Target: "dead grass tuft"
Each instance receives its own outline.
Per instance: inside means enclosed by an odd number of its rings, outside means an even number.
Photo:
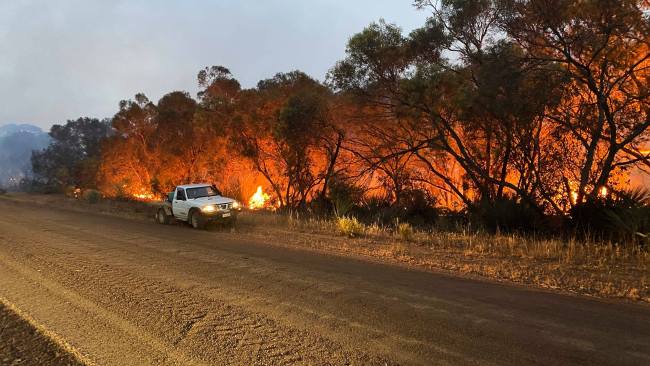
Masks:
[[[365,232],[365,226],[361,223],[354,217],[337,217],[336,220],[336,224],[338,229],[340,233],[350,238],[361,237]]]
[[[414,240],[415,233],[413,227],[408,223],[400,223],[397,227],[397,232],[399,236],[403,241],[410,242]]]

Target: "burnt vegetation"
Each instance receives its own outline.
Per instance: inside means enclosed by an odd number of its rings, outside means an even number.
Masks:
[[[568,232],[614,240],[647,243],[650,227],[649,200],[644,190],[630,191],[630,171],[650,171],[648,144],[650,121],[650,6],[647,1],[490,0],[452,1],[415,1],[414,5],[430,15],[424,26],[406,34],[396,25],[377,21],[349,39],[345,58],[334,65],[323,83],[297,70],[278,74],[246,90],[224,66],[212,66],[198,72],[198,96],[175,90],[154,103],[142,94],[121,102],[112,120],[81,119],[51,128],[52,145],[31,158],[36,179],[24,185],[61,190],[68,186],[96,189],[109,197],[161,196],[177,184],[200,181],[215,182],[227,194],[245,201],[262,184],[276,209],[322,216],[353,217],[367,224],[429,226],[462,227],[500,231]]]

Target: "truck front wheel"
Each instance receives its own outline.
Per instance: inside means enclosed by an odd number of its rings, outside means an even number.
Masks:
[[[195,210],[190,212],[189,222],[195,230],[196,229],[202,229],[205,227],[205,223],[202,216],[200,212],[199,212]]]

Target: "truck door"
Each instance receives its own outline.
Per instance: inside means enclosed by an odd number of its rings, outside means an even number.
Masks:
[[[189,209],[184,189],[178,188],[175,195],[172,205],[173,205],[173,213],[175,218],[182,220],[187,220],[188,212]]]

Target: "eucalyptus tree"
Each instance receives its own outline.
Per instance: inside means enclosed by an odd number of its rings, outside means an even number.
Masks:
[[[336,127],[330,112],[332,95],[328,88],[300,71],[287,72],[259,82],[257,88],[243,91],[231,124],[233,145],[239,153],[251,161],[255,169],[264,176],[271,186],[281,207],[305,209],[308,200],[324,196],[331,178],[336,172],[336,166],[343,137],[343,131]]]
[[[558,133],[568,135],[573,143],[567,144],[567,155],[574,157],[575,171],[567,171],[566,195],[573,189],[577,203],[596,199],[600,189],[608,185],[613,175],[631,166],[642,164],[650,168],[649,156],[641,150],[649,138],[650,112],[650,3],[642,0],[571,1],[567,0],[505,0],[500,3],[504,10],[502,24],[507,34],[525,50],[527,58],[540,63],[558,65],[555,69],[560,76],[569,80],[565,97],[560,107],[549,111],[548,118],[555,122]]]
[[[337,89],[356,93],[369,104],[384,111],[382,116],[391,120],[398,134],[383,143],[391,146],[392,152],[378,160],[393,158],[396,154],[414,154],[428,170],[432,183],[455,195],[467,206],[481,200],[496,200],[508,195],[514,195],[537,206],[540,174],[533,173],[542,166],[539,145],[541,118],[547,105],[557,99],[549,96],[559,84],[546,78],[545,70],[527,71],[534,66],[519,59],[520,49],[498,32],[500,13],[493,2],[456,1],[437,3],[419,2],[418,7],[433,6],[432,15],[423,27],[405,36],[397,26],[383,22],[372,24],[349,41],[346,57],[330,72],[330,80]]]
[[[49,134],[52,141],[48,147],[41,151],[34,151],[31,158],[32,168],[36,179],[46,184],[60,186],[70,185],[88,187],[94,187],[96,182],[95,176],[97,172],[102,144],[112,133],[110,120],[102,120],[94,118],[83,117],[75,120],[69,120],[66,124],[60,125],[56,124],[51,127]]]

